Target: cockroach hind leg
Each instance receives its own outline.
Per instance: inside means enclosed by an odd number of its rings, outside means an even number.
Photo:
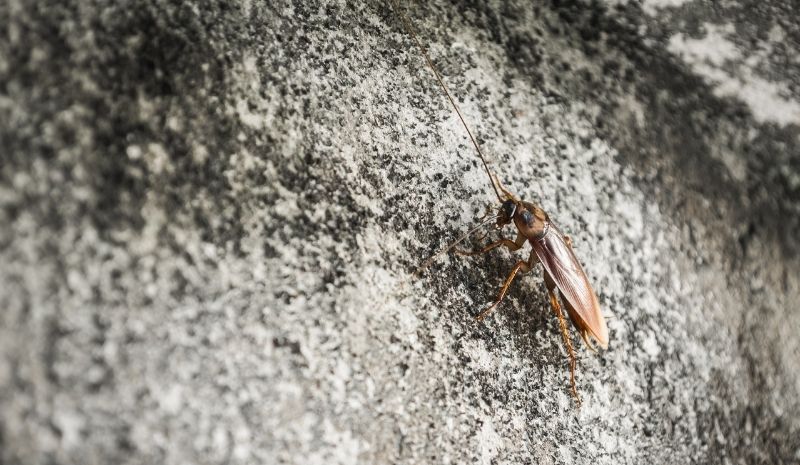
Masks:
[[[576,365],[577,363],[576,356],[572,344],[566,320],[558,300],[554,284],[551,289],[550,283],[553,280],[545,273],[547,287],[551,305],[559,321],[559,325],[563,340],[567,350],[569,358],[570,374],[571,392],[579,408],[581,405],[581,400],[578,394],[575,378]]]

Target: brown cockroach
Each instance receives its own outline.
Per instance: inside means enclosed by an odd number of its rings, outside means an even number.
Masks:
[[[595,352],[589,338],[594,338],[601,347],[606,349],[609,341],[608,329],[595,293],[573,249],[570,237],[562,233],[539,206],[520,199],[507,190],[490,170],[479,145],[473,136],[464,118],[408,18],[393,0],[394,7],[406,30],[410,34],[459,118],[479,156],[500,205],[498,214],[474,228],[446,248],[423,263],[415,274],[427,267],[440,255],[454,249],[457,254],[469,256],[483,254],[499,247],[505,247],[512,252],[522,248],[527,240],[532,249],[527,260],[519,260],[506,278],[494,303],[484,310],[475,318],[479,321],[483,319],[502,302],[510,285],[518,274],[531,271],[537,263],[541,263],[550,305],[558,319],[561,334],[569,356],[571,392],[580,406],[575,380],[576,358],[561,303],[563,302],[567,314],[587,346]],[[516,240],[502,239],[489,243],[476,251],[464,251],[454,247],[493,219],[498,230],[512,223],[517,231]]]

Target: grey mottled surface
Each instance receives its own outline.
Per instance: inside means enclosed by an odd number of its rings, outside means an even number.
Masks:
[[[470,259],[443,258],[420,279],[408,281],[414,266],[467,228],[493,198],[471,147],[407,34],[387,4],[331,2],[49,2],[13,0],[0,3],[0,463],[327,463],[800,463],[800,240],[800,28],[796,3],[777,0],[601,2],[437,2],[408,8],[502,180],[520,196],[539,202],[573,239],[610,321],[611,347],[597,356],[581,348],[578,379],[585,406],[577,411],[569,397],[567,363],[538,271],[517,281],[502,308],[480,325],[471,319],[491,298],[515,259],[506,251]]]

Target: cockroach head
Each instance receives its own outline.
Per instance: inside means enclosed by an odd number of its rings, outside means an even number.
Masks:
[[[508,198],[501,205],[496,224],[497,227],[500,228],[508,224],[512,221],[517,209],[517,203],[514,199]]]

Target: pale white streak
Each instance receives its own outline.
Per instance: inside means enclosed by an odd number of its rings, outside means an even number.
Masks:
[[[682,33],[675,34],[669,39],[668,50],[681,58],[698,74],[714,87],[714,94],[720,97],[733,97],[739,99],[748,106],[756,120],[763,123],[775,123],[782,126],[790,124],[800,124],[800,103],[788,97],[788,84],[780,81],[768,81],[758,75],[758,69],[769,48],[769,44],[762,44],[758,52],[745,56],[728,37],[735,33],[732,25],[717,25],[705,23],[706,35],[698,39],[691,38]]]

